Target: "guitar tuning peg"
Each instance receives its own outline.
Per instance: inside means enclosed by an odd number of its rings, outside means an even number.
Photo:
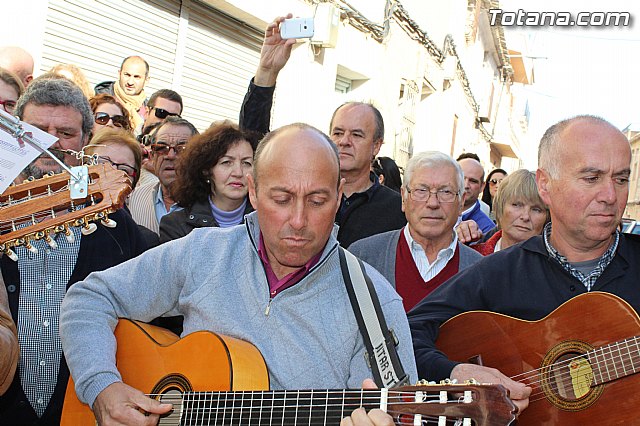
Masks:
[[[64,227],[64,231],[63,231],[68,242],[71,244],[73,243],[75,239],[74,235],[68,227],[68,226],[65,225]]]
[[[34,254],[38,254],[38,249],[34,247],[31,243],[27,241],[25,244],[25,248],[30,251],[30,252]]]
[[[86,235],[90,235],[92,233],[97,229],[97,225],[94,223],[90,222],[86,222],[84,226],[81,229],[82,234],[86,236]]]
[[[53,250],[57,249],[57,244],[53,238],[50,237],[52,236],[48,233],[47,233],[44,238],[44,239],[47,243]]]
[[[7,248],[2,252],[6,255],[12,260],[15,262],[19,261],[18,260],[18,257],[15,252],[8,248]]]
[[[3,254],[7,255],[11,260],[16,261],[18,260],[18,258],[16,254],[5,244],[1,244],[3,245],[0,245],[0,253]]]
[[[110,219],[107,217],[106,217],[100,221],[105,226],[109,228],[114,228],[118,225],[117,224],[114,220]]]

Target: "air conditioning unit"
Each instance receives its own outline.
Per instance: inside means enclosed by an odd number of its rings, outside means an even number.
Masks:
[[[315,28],[314,35],[311,39],[311,44],[323,47],[333,48],[337,45],[338,29],[340,21],[340,12],[332,3],[318,3],[314,19],[314,26]]]

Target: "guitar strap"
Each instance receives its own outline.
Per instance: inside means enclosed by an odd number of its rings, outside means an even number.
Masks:
[[[364,266],[358,258],[340,246],[339,253],[342,274],[358,325],[363,338],[367,353],[366,358],[372,370],[377,387],[390,388],[408,383],[408,377],[405,373],[396,350],[397,340],[393,334],[388,328],[373,284],[365,271]]]

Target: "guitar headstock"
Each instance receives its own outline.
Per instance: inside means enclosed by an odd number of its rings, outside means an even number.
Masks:
[[[4,193],[0,194],[0,251],[14,258],[12,248],[22,246],[31,247],[30,241],[44,239],[50,244],[56,244],[52,240],[56,233],[62,232],[71,236],[70,227],[83,227],[83,230],[91,230],[94,221],[101,220],[106,226],[116,226],[107,216],[122,207],[127,196],[131,191],[131,183],[126,173],[104,164],[88,166],[89,182],[85,198],[72,200],[70,192],[70,175],[64,172],[9,187]]]
[[[504,386],[472,383],[460,384],[443,383],[439,384],[428,384],[424,382],[414,386],[406,386],[390,389],[387,407],[387,412],[395,419],[397,424],[424,424],[414,422],[417,414],[426,420],[431,419],[435,425],[442,416],[450,421],[459,420],[461,425],[510,425],[515,423],[517,409],[509,397],[508,391]]]

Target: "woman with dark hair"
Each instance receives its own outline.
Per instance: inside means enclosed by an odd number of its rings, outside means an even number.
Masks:
[[[482,197],[482,201],[488,205],[490,209],[491,213],[491,217],[495,222],[495,218],[493,206],[493,201],[499,187],[503,179],[507,176],[507,172],[504,169],[496,168],[489,173],[486,179]]]
[[[245,215],[253,210],[248,198],[247,174],[252,173],[254,152],[258,142],[257,134],[239,129],[237,125],[227,122],[215,124],[203,133],[192,138],[179,158],[176,168],[176,179],[170,188],[174,199],[183,210],[175,211],[163,217],[160,224],[160,239],[161,243],[187,235],[195,228],[216,226],[227,227],[242,223]]]
[[[394,160],[388,157],[378,157],[373,161],[372,169],[377,176],[380,183],[399,193],[402,185],[402,181],[399,168],[398,167]]]

